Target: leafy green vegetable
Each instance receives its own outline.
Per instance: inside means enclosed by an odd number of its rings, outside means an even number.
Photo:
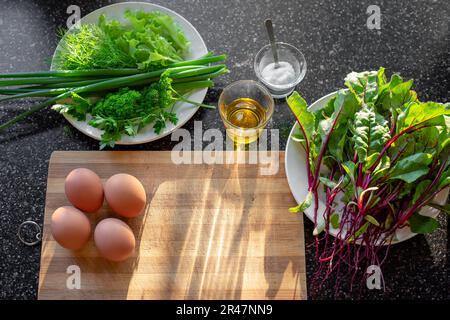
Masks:
[[[366,222],[352,235],[348,238],[347,242],[351,243],[360,238],[367,230],[370,224],[370,222]]]
[[[380,111],[390,111],[394,116],[397,112],[397,109],[402,109],[410,102],[415,101],[417,97],[415,92],[411,90],[412,84],[413,86],[413,81],[411,80],[403,82],[402,78],[398,75],[394,74],[392,77],[390,82],[386,84],[379,96],[377,100],[377,106]]]
[[[421,103],[419,102],[416,102],[409,104],[405,110],[399,114],[398,118],[397,133],[409,127],[420,125],[424,125],[441,126],[446,125],[444,115],[450,115],[450,109],[443,104],[432,102]]]
[[[59,112],[68,114],[84,122],[88,114],[92,116],[89,124],[104,131],[102,137],[101,147],[112,146],[124,134],[134,137],[144,125],[152,124],[155,132],[160,134],[168,122],[175,124],[178,120],[171,107],[178,99],[197,106],[209,108],[215,107],[187,100],[183,95],[197,89],[209,88],[214,84],[211,79],[228,72],[226,65],[209,65],[226,59],[225,55],[215,55],[211,52],[199,58],[185,61],[183,57],[188,53],[190,45],[184,34],[170,16],[158,12],[126,11],[123,23],[117,20],[107,20],[104,15],[100,16],[98,24],[87,24],[75,27],[68,32],[61,40],[53,65],[57,70],[0,74],[0,94],[5,95],[0,101],[32,97],[49,97],[49,99],[16,116],[0,125],[0,132],[21,120],[38,111],[55,104],[54,109]],[[91,97],[101,98],[96,103]],[[23,86],[3,89],[10,86]],[[71,102],[65,102],[70,98]]]
[[[425,191],[427,187],[428,188],[432,182],[431,180],[424,180],[420,182],[418,182],[420,183],[416,186],[414,194],[412,198],[412,202],[415,203],[422,195]]]
[[[329,229],[327,223],[336,230],[332,230],[338,239],[330,241],[327,234],[317,238],[317,256],[321,265],[321,270],[326,270],[325,278],[329,278],[342,262],[356,273],[366,268],[360,266],[363,260],[369,264],[379,260],[377,245],[391,243],[397,230],[409,223],[413,231],[419,233],[431,232],[439,226],[436,220],[419,215],[420,209],[428,205],[449,213],[449,204],[441,206],[432,203],[436,195],[450,185],[450,111],[449,104],[420,101],[412,88],[413,80],[405,81],[396,73],[387,81],[384,67],[376,71],[352,72],[344,79],[347,89],[338,91],[320,110],[311,111],[299,94],[295,92],[287,101],[298,121],[301,131],[294,140],[305,146],[309,142],[309,148],[304,148],[307,154],[306,170],[308,175],[308,198],[294,210],[303,211],[305,206],[315,203],[312,215],[316,218],[313,235],[318,236],[321,231]],[[325,207],[324,211],[319,212],[319,206],[311,199],[319,200],[319,186],[325,187],[325,199],[320,199]],[[366,245],[362,251],[352,245],[361,244]],[[365,257],[353,255],[362,252]],[[318,244],[323,240],[323,245]]]
[[[148,12],[126,10],[125,15],[126,22],[122,23],[117,20],[108,21],[104,14],[100,16],[98,24],[86,24],[69,31],[62,39],[56,62],[58,68],[62,69],[71,70],[118,68],[136,68],[148,71],[165,67],[172,63],[182,61],[189,49],[189,43],[184,34],[174,21],[172,17],[156,11]]]
[[[353,72],[348,75],[345,79],[345,83],[348,88],[359,96],[362,97],[364,102],[367,103],[374,101],[376,99],[378,90],[378,73],[375,71],[366,71],[359,73]]]
[[[359,162],[364,163],[366,159],[378,151],[386,142],[390,137],[389,128],[385,119],[368,106],[364,104],[360,110],[355,115],[355,122],[354,120],[355,132],[353,138],[355,145],[355,149],[358,154]]]
[[[432,160],[432,155],[424,153],[418,153],[407,157],[399,161],[392,169],[390,173],[391,177],[390,179],[399,179],[404,181],[408,183],[411,183],[427,173],[429,170],[428,166]]]
[[[309,142],[309,187],[314,196],[319,181],[330,189],[333,199],[338,192],[344,192],[342,200],[365,212],[365,219],[375,226],[382,226],[379,217],[383,211],[378,205],[388,206],[399,206],[403,202],[394,200],[386,203],[381,200],[392,194],[399,199],[410,198],[411,208],[406,209],[408,218],[429,200],[423,193],[437,192],[450,185],[450,169],[446,170],[450,149],[450,112],[449,105],[431,102],[420,102],[412,88],[413,80],[404,81],[399,75],[395,74],[387,82],[384,67],[377,71],[353,72],[346,77],[345,82],[348,90],[340,90],[334,98],[330,99],[323,109],[315,112],[309,111],[305,101],[296,91],[286,100],[296,116],[301,129],[295,140],[301,143]],[[322,163],[339,173],[332,180],[320,174]],[[378,190],[376,197],[371,191],[369,197],[359,196],[370,190]],[[370,209],[378,210],[370,214],[365,211]],[[346,187],[335,189],[338,183]],[[439,180],[433,178],[439,171]],[[309,200],[299,205],[301,209]],[[418,185],[412,185],[418,180]]]
[[[307,111],[307,104],[305,100],[296,92],[295,92],[288,98],[288,102],[301,127],[301,132],[306,140],[311,143],[312,139],[312,135],[314,130],[314,126],[315,118],[313,113]]]
[[[439,226],[439,224],[437,220],[430,217],[424,216],[418,213],[414,213],[410,218],[408,221],[412,232],[422,234],[430,233],[436,230]]]
[[[355,163],[354,163],[350,161],[347,161],[341,164],[341,165],[344,170],[352,181],[355,181],[355,171],[356,167]]]
[[[170,111],[175,102],[185,99],[172,88],[172,80],[169,76],[169,72],[164,72],[159,81],[141,90],[132,90],[128,88],[122,88],[115,92],[109,93],[103,98],[94,103],[90,103],[87,99],[74,99],[74,101],[67,104],[59,111],[68,113],[74,116],[79,120],[85,119],[87,114],[91,114],[92,118],[89,122],[90,125],[103,131],[101,142],[101,149],[107,146],[114,147],[115,142],[120,139],[123,134],[131,136],[135,136],[142,128],[149,124],[153,124],[154,131],[158,134],[166,127],[166,123],[169,122],[176,124],[178,120],[176,114]]]
[[[335,159],[339,161],[343,161],[343,156],[345,145],[347,138],[348,126],[346,125],[338,125],[334,130],[336,134],[330,136],[330,139],[328,145],[328,149],[330,153]]]
[[[363,218],[366,218],[364,219],[376,226],[380,226],[380,224],[374,217],[370,215],[367,215]]]
[[[332,214],[330,218],[330,222],[331,226],[335,229],[338,229],[340,225],[339,216],[339,214],[335,213],[336,214]]]
[[[337,183],[325,177],[322,177],[322,175],[319,179],[321,183],[322,183],[326,186],[332,189],[333,187],[334,189],[337,185]]]
[[[53,109],[61,113],[66,113],[72,116],[78,120],[82,121],[86,120],[86,115],[89,111],[91,106],[91,102],[87,99],[82,97],[76,93],[72,93],[71,96],[73,103],[70,105],[61,105],[59,104],[54,106]]]
[[[302,212],[311,206],[312,202],[312,196],[313,196],[311,192],[309,192],[306,197],[304,201],[297,206],[289,209],[290,212],[295,213]]]
[[[444,188],[450,186],[450,168],[449,168],[445,171],[444,171],[438,183],[438,187],[440,188]]]
[[[69,32],[68,31],[62,39],[55,60],[56,68],[66,70],[89,69],[105,69],[114,68],[135,67],[134,61],[123,51],[116,47],[112,40],[98,25],[92,24],[79,25],[80,26]]]

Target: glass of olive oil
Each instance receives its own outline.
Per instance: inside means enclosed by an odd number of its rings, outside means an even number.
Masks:
[[[224,89],[219,99],[219,109],[220,115],[224,123],[228,136],[237,144],[247,144],[256,141],[270,119],[273,113],[274,107],[274,100],[266,88],[257,82],[252,80],[241,80],[231,84]]]

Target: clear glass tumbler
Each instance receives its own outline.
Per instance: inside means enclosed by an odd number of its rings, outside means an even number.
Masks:
[[[267,80],[262,74],[264,69],[270,64],[274,63],[274,60],[270,45],[264,46],[256,55],[254,61],[254,69],[257,77],[269,90],[274,98],[283,98],[291,94],[297,85],[302,81],[305,76],[307,68],[306,60],[301,52],[295,46],[282,42],[276,42],[277,50],[280,62],[286,62],[290,64],[294,71],[294,79],[288,83],[278,84]]]
[[[233,83],[226,87],[221,94],[219,100],[219,111],[228,135],[236,144],[247,144],[256,141],[272,116],[274,108],[274,100],[266,88],[257,82],[252,80],[242,80]]]

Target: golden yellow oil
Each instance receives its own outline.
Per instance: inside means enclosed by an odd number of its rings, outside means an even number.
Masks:
[[[227,133],[234,142],[247,144],[256,140],[258,137],[261,130],[260,126],[265,120],[266,112],[262,105],[256,100],[249,98],[237,98],[225,107],[226,120],[236,128],[228,128]]]
[[[231,102],[226,108],[226,114],[227,120],[235,126],[241,128],[247,129],[248,128],[255,128],[259,126],[265,119],[265,111],[259,102],[253,99],[249,98],[240,98]]]

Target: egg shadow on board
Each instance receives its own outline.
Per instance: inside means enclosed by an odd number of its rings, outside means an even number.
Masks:
[[[141,256],[140,257],[142,239],[145,226],[149,218],[149,211],[153,198],[154,194],[156,194],[158,187],[154,182],[150,186],[146,182],[145,187],[147,199],[146,205],[142,214],[134,218],[123,219],[130,227],[133,231],[136,241],[134,255],[124,262],[118,262],[115,264],[124,264],[123,275],[124,273],[128,279],[124,279],[123,284],[118,289],[124,296],[117,299],[138,299],[138,292],[135,293],[129,290],[132,289],[131,280],[135,277],[140,275],[135,273],[136,269],[140,266],[140,262]],[[145,264],[141,266],[145,269]]]

